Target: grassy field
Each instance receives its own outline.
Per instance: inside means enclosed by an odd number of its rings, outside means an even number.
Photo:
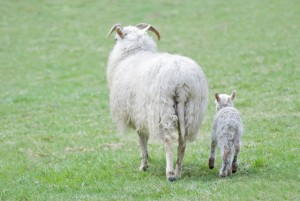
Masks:
[[[0,184],[0,200],[271,200],[300,200],[300,162],[299,158],[300,104],[299,90],[300,84],[300,4],[295,0],[283,0],[225,1],[221,0],[181,1],[172,0],[146,1],[103,1],[57,0],[34,1],[0,0]],[[165,158],[163,146],[157,143],[150,144],[150,167],[148,172],[138,172],[140,149],[137,136],[132,132],[122,137],[110,119],[108,92],[106,77],[106,64],[109,53],[113,46],[113,38],[104,38],[112,25],[117,22],[127,25],[145,22],[153,24],[160,32],[162,37],[158,45],[159,50],[180,54],[191,57],[201,65],[208,79],[210,94],[210,105],[198,140],[187,147],[182,180],[171,183],[165,179]],[[234,88],[238,91],[236,106],[242,114],[245,129],[240,157],[240,170],[228,179],[218,179],[218,168],[210,171],[207,166],[209,151],[211,123],[214,113],[213,95],[215,91],[230,93]],[[221,163],[218,149],[217,166]]]

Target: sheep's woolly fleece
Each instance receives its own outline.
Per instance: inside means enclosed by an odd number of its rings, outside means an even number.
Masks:
[[[186,57],[164,53],[157,52],[156,42],[145,31],[133,26],[128,26],[123,28],[124,37],[122,41],[117,39],[121,37],[116,33],[116,43],[109,57],[107,69],[107,75],[110,91],[110,107],[113,118],[121,130],[128,126],[133,128],[138,132],[147,135],[159,136],[162,139],[171,135],[175,132],[178,126],[178,122],[176,106],[179,103],[184,103],[184,117],[187,139],[194,140],[199,130],[200,125],[204,117],[208,102],[208,89],[206,79],[204,74],[200,67],[192,60]]]

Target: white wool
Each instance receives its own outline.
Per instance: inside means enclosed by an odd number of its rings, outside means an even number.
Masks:
[[[215,155],[215,150],[218,143],[221,151],[222,165],[219,173],[220,177],[224,177],[229,176],[232,172],[236,172],[238,165],[238,156],[240,151],[240,147],[241,139],[243,131],[243,126],[241,116],[238,110],[234,108],[234,103],[233,103],[236,93],[234,90],[231,96],[224,94],[220,94],[216,93],[216,101],[215,99],[216,107],[216,114],[213,122],[211,150],[209,162],[209,167],[212,168],[214,167]]]
[[[156,42],[145,31],[133,26],[123,27],[124,38],[121,39],[116,33],[115,39],[117,40],[113,50],[110,54],[107,67],[107,75],[110,91],[110,107],[112,116],[119,127],[122,130],[128,126],[145,135],[159,136],[162,140],[171,135],[178,127],[177,105],[182,102],[184,106],[184,120],[187,140],[194,140],[198,132],[201,123],[204,117],[208,102],[208,89],[206,79],[204,74],[200,67],[192,60],[186,57],[165,53],[157,52]]]
[[[232,107],[225,107],[218,111],[214,119],[212,137],[218,139],[219,143],[221,147],[227,144],[233,144],[234,141],[241,138],[242,132],[243,131],[242,122],[239,111],[236,109]]]
[[[219,96],[220,100],[215,100],[216,106],[216,110],[217,112],[214,119],[213,128],[213,138],[219,139],[223,139],[223,141],[231,140],[235,138],[239,138],[241,137],[243,128],[240,114],[238,110],[234,108],[234,97],[228,95],[226,94],[220,94]],[[225,144],[225,142],[219,141],[219,143]],[[234,96],[236,92],[234,90]]]

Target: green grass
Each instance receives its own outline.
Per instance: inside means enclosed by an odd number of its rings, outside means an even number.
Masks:
[[[300,102],[299,96],[300,78],[300,3],[292,0],[216,1],[203,0],[186,2],[170,0],[152,1],[83,1],[75,0],[49,1],[34,1],[0,0],[0,200],[300,200],[299,142]],[[173,183],[166,181],[164,172],[165,166],[164,148],[159,144],[150,144],[150,167],[148,172],[139,172],[138,167],[140,163],[138,138],[133,132],[121,137],[110,119],[108,93],[105,71],[108,55],[113,46],[113,40],[104,38],[112,25],[117,22],[127,25],[145,22],[153,24],[160,32],[162,37],[158,45],[160,50],[189,56],[201,65],[208,79],[210,92],[210,105],[198,140],[194,143],[188,144],[184,164],[183,178]],[[236,106],[242,114],[245,129],[240,159],[240,170],[228,179],[218,179],[218,168],[210,171],[207,166],[209,151],[211,122],[214,114],[213,95],[215,91],[230,93],[235,88],[238,92]],[[221,164],[218,150],[217,167]]]

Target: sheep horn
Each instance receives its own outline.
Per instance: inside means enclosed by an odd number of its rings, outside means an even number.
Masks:
[[[221,100],[219,96],[219,93],[217,91],[215,94],[215,97],[218,103],[220,100]]]
[[[136,27],[140,29],[145,29],[151,31],[155,33],[159,41],[160,39],[160,35],[158,31],[151,25],[143,23],[139,23],[141,24],[137,24]]]
[[[122,31],[121,33],[121,29],[124,28],[120,25],[122,24],[115,24],[115,26],[114,24],[106,37],[107,38],[110,36],[113,31],[116,31],[118,35],[122,38],[124,37]]]
[[[233,100],[235,98],[236,94],[237,94],[235,90],[233,90],[231,96],[231,100]]]

